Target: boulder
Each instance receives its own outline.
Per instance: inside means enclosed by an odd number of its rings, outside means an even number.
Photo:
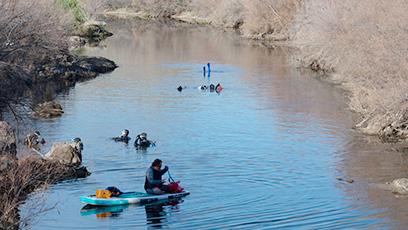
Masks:
[[[54,143],[50,151],[46,154],[45,155],[45,159],[50,160],[56,161],[63,164],[72,165],[77,165],[81,164],[82,160],[81,150],[80,143],[74,142],[64,142],[60,143]]]
[[[408,178],[399,178],[394,180],[390,183],[393,193],[401,194],[406,195],[408,194]]]
[[[38,105],[37,106],[34,110],[34,111],[33,115],[37,117],[44,118],[50,118],[57,117],[61,116],[64,112],[60,104],[55,102],[49,101],[50,102],[45,102]]]
[[[79,48],[85,45],[86,43],[86,39],[82,37],[78,36],[70,36],[68,40],[68,42],[70,49],[74,49]]]
[[[15,157],[17,153],[16,138],[14,132],[14,131],[8,123],[4,121],[0,121],[0,155],[7,155]]]
[[[106,23],[102,21],[97,21],[91,20],[86,22],[81,25],[78,31],[78,35],[79,37],[83,37],[88,39],[91,41],[98,42],[104,39],[113,35],[112,33],[106,30]]]
[[[117,68],[117,65],[112,61],[108,59],[101,57],[81,57],[78,61],[73,64],[89,72],[104,73],[110,72]]]

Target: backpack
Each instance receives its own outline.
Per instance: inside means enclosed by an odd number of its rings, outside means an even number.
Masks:
[[[174,181],[168,184],[168,189],[169,193],[179,193],[184,191],[184,188],[183,188],[179,185],[180,181],[174,182]]]

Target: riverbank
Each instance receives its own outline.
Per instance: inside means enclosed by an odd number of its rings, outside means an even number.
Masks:
[[[335,83],[349,92],[349,108],[360,115],[355,127],[364,133],[377,136],[386,142],[395,142],[408,139],[408,114],[405,89],[408,82],[403,76],[408,63],[404,57],[407,33],[401,23],[407,22],[405,12],[408,6],[405,2],[399,1],[392,2],[379,0],[374,3],[368,0],[363,1],[356,7],[353,1],[336,2],[301,0],[282,1],[278,0],[262,1],[234,1],[222,0],[220,1],[172,1],[160,4],[143,1],[114,1],[108,6],[98,8],[107,16],[124,17],[138,17],[144,19],[166,18],[196,24],[207,24],[212,26],[231,29],[236,31],[246,38],[254,39],[266,42],[272,46],[283,45],[292,47],[296,50],[292,56],[292,60],[298,65],[314,70],[321,77]],[[391,11],[394,17],[389,17]],[[372,12],[385,12],[378,14]]]

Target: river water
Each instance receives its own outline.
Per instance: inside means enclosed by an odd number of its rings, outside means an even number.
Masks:
[[[81,52],[87,55],[103,56],[115,61],[120,66],[115,71],[83,83],[57,97],[66,112],[61,118],[44,121],[35,121],[34,126],[51,142],[65,140],[78,136],[84,141],[83,162],[93,174],[87,178],[52,185],[43,195],[35,194],[22,209],[22,216],[32,216],[32,201],[44,200],[46,208],[52,209],[36,215],[29,223],[30,229],[141,229],[148,228],[197,229],[347,229],[364,228],[372,229],[396,227],[385,206],[378,205],[367,197],[365,189],[358,189],[358,181],[352,184],[339,181],[337,177],[350,177],[348,158],[357,147],[349,142],[354,136],[352,115],[346,108],[343,92],[291,66],[287,61],[286,51],[281,49],[267,49],[254,42],[242,40],[238,35],[212,29],[162,23],[115,21],[113,25],[115,35],[104,42],[102,46],[84,48]],[[98,189],[114,185],[125,191],[143,191],[144,175],[148,166],[156,158],[162,159],[164,164],[169,166],[171,173],[191,194],[176,204],[137,205],[81,212],[80,196],[94,193]],[[133,145],[112,142],[109,138],[118,135],[124,128],[129,129],[133,140],[138,133],[147,132],[148,138],[156,141],[156,146],[145,151],[137,151]],[[221,83],[224,89],[219,93],[198,90],[197,86]],[[211,76],[203,75],[202,68],[207,62],[211,63]],[[186,87],[181,93],[175,89],[180,85]]]

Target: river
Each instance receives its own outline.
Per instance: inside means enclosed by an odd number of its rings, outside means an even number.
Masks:
[[[44,194],[34,194],[21,211],[23,219],[33,214],[33,201],[44,200],[45,205],[40,208],[51,208],[29,220],[30,229],[149,229],[153,228],[194,229],[353,229],[403,228],[403,223],[396,224],[386,205],[378,205],[367,193],[366,185],[372,182],[357,172],[361,164],[350,156],[357,152],[365,152],[365,140],[355,140],[358,135],[353,129],[353,115],[347,108],[343,91],[293,67],[288,61],[286,49],[268,49],[256,42],[244,40],[234,33],[183,24],[116,21],[112,25],[115,35],[103,42],[102,46],[84,48],[81,53],[93,56],[103,56],[115,61],[120,67],[113,72],[80,84],[56,97],[66,111],[61,118],[34,121],[34,125],[49,142],[68,140],[79,135],[84,143],[83,162],[93,174],[87,178],[52,185]],[[94,193],[98,189],[114,185],[125,191],[143,191],[144,175],[147,168],[156,157],[162,159],[164,165],[168,165],[172,175],[191,194],[176,204],[135,205],[91,212],[81,212],[80,196]],[[129,129],[133,141],[138,133],[146,132],[149,139],[156,141],[156,146],[144,151],[136,150],[132,144],[114,143],[108,138],[119,135],[124,128]],[[220,93],[197,90],[198,85],[222,84],[223,89]],[[207,62],[211,63],[211,76],[203,75],[202,68]],[[353,184],[337,180],[338,177],[355,179]],[[180,85],[186,87],[181,93],[175,89]]]

